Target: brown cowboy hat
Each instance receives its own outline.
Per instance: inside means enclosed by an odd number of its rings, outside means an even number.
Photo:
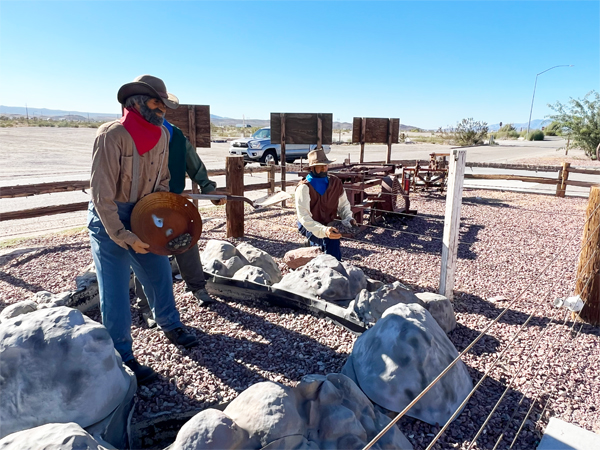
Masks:
[[[322,149],[317,149],[313,150],[308,153],[308,162],[309,166],[325,165],[329,165],[337,160],[328,160],[323,149]]]
[[[135,80],[122,86],[119,90],[117,96],[119,103],[124,105],[128,97],[141,94],[150,96],[153,98],[157,98],[162,100],[169,109],[177,109],[179,105],[179,100],[175,95],[168,93],[164,82],[159,78],[149,75],[142,75],[135,78]]]

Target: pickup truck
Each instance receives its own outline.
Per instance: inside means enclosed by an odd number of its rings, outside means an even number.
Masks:
[[[258,162],[262,165],[268,164],[272,161],[277,165],[281,157],[281,148],[280,144],[271,144],[270,137],[270,127],[266,127],[258,130],[249,138],[242,138],[232,141],[229,151],[230,155],[243,155],[245,163],[252,162]],[[308,153],[316,148],[316,145],[302,144],[286,144],[286,163],[292,163],[299,158],[307,158]],[[323,148],[326,154],[330,152],[330,145],[324,145]]]

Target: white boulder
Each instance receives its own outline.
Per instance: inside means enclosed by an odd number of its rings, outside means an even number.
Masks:
[[[172,450],[215,450],[228,449],[232,450],[246,448],[245,445],[249,440],[247,432],[236,425],[232,419],[219,410],[213,409],[206,409],[197,414],[184,425],[178,433],[175,442],[169,449]]]
[[[273,284],[280,281],[282,277],[280,269],[275,261],[268,253],[244,242],[237,245],[237,250],[241,255],[250,265],[258,267],[264,270],[269,276]]]
[[[130,377],[123,368],[121,360],[105,327],[83,315],[77,310],[66,307],[54,307],[35,311],[6,320],[0,324],[0,424],[0,437],[48,423],[61,422],[74,422],[85,428],[102,420],[121,404],[127,393],[130,383]]]
[[[452,303],[448,298],[440,294],[426,292],[414,294],[424,303],[425,307],[435,319],[445,333],[449,333],[455,329],[457,324]]]
[[[377,323],[358,338],[342,372],[354,380],[366,395],[375,403],[391,411],[400,412],[413,400],[458,356],[458,352],[435,320],[427,310],[416,303],[406,304],[401,303],[388,309]],[[471,391],[473,384],[463,361],[458,361],[454,367],[440,380],[409,410],[408,415],[433,425],[445,423]]]
[[[358,316],[366,323],[371,325],[379,320],[387,309],[397,304],[402,303],[406,304],[413,303],[417,303],[424,307],[424,303],[407,287],[397,281],[391,284],[387,284],[383,285],[378,289],[372,292],[364,289],[356,296],[353,307]]]
[[[0,314],[0,323],[14,317],[36,311],[38,307],[37,303],[31,300],[26,300],[7,306]]]
[[[268,285],[273,285],[272,280],[269,274],[264,270],[260,267],[250,265],[246,265],[237,271],[232,277],[233,279],[242,280],[246,280],[261,284]]]
[[[0,449],[5,450],[110,450],[115,448],[105,442],[101,444],[82,428],[77,423],[51,423],[33,428],[13,433],[0,440]]]

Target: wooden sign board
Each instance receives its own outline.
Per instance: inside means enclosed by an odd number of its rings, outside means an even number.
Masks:
[[[363,118],[359,117],[353,117],[353,124],[352,143],[367,143],[388,144],[388,133],[390,121],[391,121],[391,133],[392,137],[391,142],[393,144],[399,142],[399,118],[394,118],[390,119],[384,118],[366,118],[365,135],[362,137],[362,122]]]
[[[322,122],[321,145],[332,145],[333,116],[332,113],[285,113],[285,144],[318,144],[318,118],[320,117]],[[282,113],[271,113],[270,123],[271,131],[271,144],[281,144],[281,117]]]
[[[181,129],[184,135],[194,144],[191,136],[195,133],[195,147],[211,148],[210,107],[207,105],[189,105],[181,104],[176,110],[168,109],[166,116],[167,121]],[[190,129],[190,123],[194,124],[194,130]]]

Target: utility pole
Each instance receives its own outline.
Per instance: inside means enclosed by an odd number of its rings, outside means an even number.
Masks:
[[[26,119],[28,123],[29,121],[28,110],[27,103],[26,105]]]

